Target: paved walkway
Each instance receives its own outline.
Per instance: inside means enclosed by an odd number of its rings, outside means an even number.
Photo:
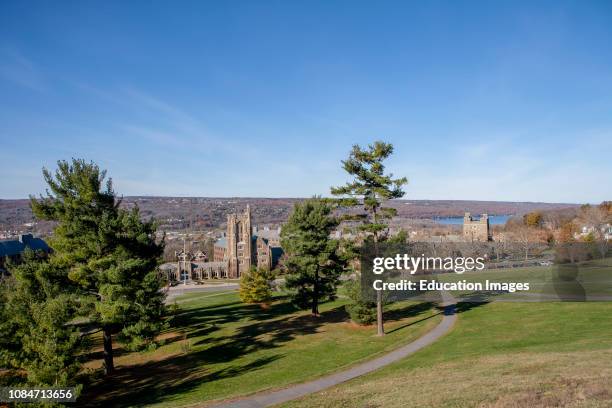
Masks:
[[[278,404],[305,396],[339,384],[373,371],[402,359],[431,344],[448,332],[456,321],[454,299],[444,292],[443,297],[444,315],[442,321],[432,330],[420,338],[383,356],[360,364],[344,371],[339,372],[311,381],[275,391],[266,391],[236,400],[219,403],[212,407],[237,408],[258,408]]]

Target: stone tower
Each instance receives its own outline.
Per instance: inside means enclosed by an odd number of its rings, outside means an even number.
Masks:
[[[465,240],[471,242],[484,242],[491,241],[492,237],[490,229],[490,225],[488,217],[488,214],[482,214],[480,218],[476,220],[471,216],[469,212],[466,212],[464,216],[463,231],[463,235]]]
[[[248,204],[244,214],[229,214],[227,220],[227,248],[228,270],[228,277],[232,278],[236,278],[240,277],[242,273],[249,270],[252,264],[252,232],[250,208]]]

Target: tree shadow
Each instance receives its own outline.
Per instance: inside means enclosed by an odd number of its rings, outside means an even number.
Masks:
[[[432,302],[421,302],[419,303],[411,304],[399,309],[393,309],[385,312],[385,321],[394,321],[403,319],[409,317],[413,317],[423,313],[432,309],[436,304]]]
[[[164,340],[166,344],[182,340],[186,344],[183,353],[166,356],[161,360],[123,366],[119,366],[111,378],[93,378],[90,386],[79,400],[79,404],[86,406],[140,406],[172,400],[174,396],[192,391],[205,383],[238,376],[260,369],[285,356],[281,353],[272,354],[242,365],[236,360],[248,354],[263,350],[272,350],[298,337],[318,333],[324,325],[350,321],[344,306],[335,307],[325,311],[316,317],[308,313],[295,314],[296,308],[284,299],[279,299],[265,308],[258,305],[248,305],[238,302],[209,305],[182,310],[173,317],[172,326],[166,333],[176,332],[181,334]],[[386,321],[398,321],[405,318],[417,316],[431,310],[433,303],[427,302],[407,305],[401,308],[389,310],[386,314]],[[234,323],[243,320],[244,324],[226,333],[215,333],[225,329],[227,324]],[[392,329],[396,331],[432,317],[432,316]],[[225,366],[218,369],[217,364]]]
[[[390,321],[399,320],[410,317],[414,317],[429,311],[436,306],[434,302],[423,302],[416,304],[410,305],[401,309],[397,309],[387,312],[385,316],[385,321]],[[407,328],[416,324],[432,318],[443,312],[440,312],[432,314],[415,321],[413,321],[395,328],[386,332],[388,334]]]
[[[171,399],[173,395],[188,392],[204,383],[230,377],[235,377],[260,368],[283,357],[283,353],[261,358],[253,362],[241,365],[231,362],[245,355],[259,350],[276,348],[298,336],[316,333],[322,325],[349,320],[342,306],[323,312],[318,318],[307,314],[294,315],[295,308],[286,302],[276,302],[264,310],[258,305],[246,305],[236,302],[231,304],[215,305],[186,310],[176,315],[172,330],[184,332],[183,336],[173,337],[170,341],[184,340],[187,348],[198,347],[197,351],[187,351],[183,354],[167,356],[163,360],[125,366],[120,366],[111,378],[94,380],[79,402],[87,406],[140,406]],[[227,335],[212,337],[208,335],[223,328],[224,324],[238,321],[246,318],[248,323]],[[215,371],[209,370],[213,364],[233,364]],[[190,339],[198,339],[194,344]]]
[[[478,307],[479,307],[483,306],[491,302],[472,302],[458,301],[454,306],[454,313],[463,313],[469,311]]]
[[[277,297],[273,303],[267,308],[263,308],[259,305],[255,304],[245,304],[238,301],[234,302],[187,309],[179,313],[173,317],[173,326],[179,328],[186,328],[190,332],[194,334],[189,336],[193,338],[196,332],[193,328],[201,328],[201,326],[210,326],[214,327],[228,323],[235,322],[239,320],[247,319],[255,321],[262,321],[295,312],[296,308],[289,303],[284,301],[284,297]]]
[[[87,340],[87,351],[80,355],[79,359],[81,363],[86,363],[98,360],[103,360],[104,356],[103,345],[103,339],[100,333],[96,336],[90,336]],[[163,346],[186,339],[186,334],[177,332],[176,327],[171,327],[164,330],[156,337],[158,338],[157,342],[159,346]],[[121,343],[114,341],[113,356],[116,358],[129,354],[133,352],[123,347]]]
[[[218,337],[211,339],[202,339],[194,345],[199,345],[205,343],[212,344],[208,349],[207,361],[217,363],[230,361],[239,357],[259,350],[275,348],[300,336],[318,333],[320,327],[327,324],[348,321],[348,315],[342,306],[321,313],[318,317],[307,314],[256,322],[239,328],[231,335]]]
[[[171,398],[175,395],[188,392],[196,388],[203,383],[238,376],[258,369],[282,357],[282,355],[277,355],[261,358],[247,364],[228,367],[212,371],[207,369],[205,365],[201,364],[206,357],[207,350],[204,351],[176,356],[159,361],[118,368],[112,377],[96,381],[86,388],[85,392],[78,400],[80,406],[91,407],[145,406],[154,403],[158,403]]]
[[[512,293],[505,290],[478,290],[467,293],[464,293],[458,296],[457,303],[479,303],[486,304],[495,301],[496,297],[502,296]]]

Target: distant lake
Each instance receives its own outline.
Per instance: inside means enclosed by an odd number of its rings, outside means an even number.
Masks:
[[[440,218],[436,218],[433,220],[440,224],[451,225],[462,225],[464,217],[442,217]],[[501,225],[505,224],[512,215],[489,215],[489,221],[491,225]]]

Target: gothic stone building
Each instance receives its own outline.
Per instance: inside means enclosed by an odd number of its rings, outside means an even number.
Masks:
[[[487,214],[482,214],[479,219],[474,219],[467,211],[464,216],[463,232],[464,240],[472,242],[477,241],[482,242],[491,241],[492,239],[489,220]]]
[[[278,235],[269,230],[258,231],[252,227],[250,207],[247,205],[245,212],[241,214],[229,214],[227,220],[227,229],[226,236],[215,243],[214,250],[214,261],[219,262],[223,261],[227,262],[227,275],[231,278],[237,278],[247,271],[253,266],[270,270],[275,267],[282,252],[278,243]]]
[[[200,251],[192,253],[184,249],[181,251],[175,252],[176,262],[170,262],[160,265],[160,273],[170,282],[174,282],[178,281],[187,282],[195,280],[213,279],[227,278],[227,265],[223,262],[209,262],[206,254]]]
[[[163,264],[160,268],[169,281],[185,281],[228,278],[238,278],[253,266],[266,269],[273,269],[277,264],[282,252],[279,241],[280,230],[272,230],[268,229],[260,230],[252,226],[250,209],[248,205],[243,214],[228,214],[227,230],[224,237],[218,240],[214,245],[214,250],[212,263],[202,252],[193,254],[185,250],[176,253],[177,262]]]

